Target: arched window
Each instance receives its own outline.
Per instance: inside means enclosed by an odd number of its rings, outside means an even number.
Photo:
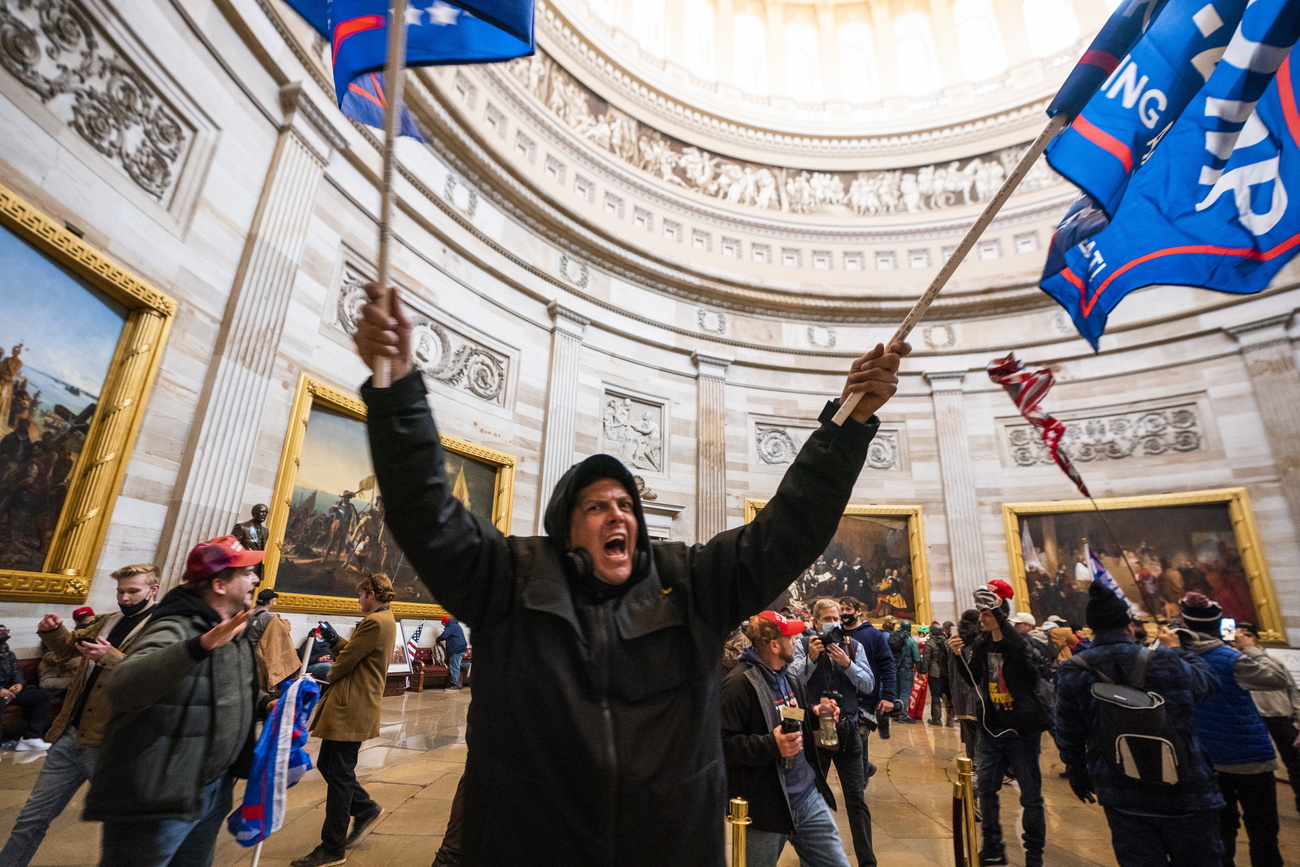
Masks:
[[[746,12],[734,16],[732,25],[733,39],[734,81],[737,86],[745,90],[760,94],[768,94],[768,77],[766,65],[765,29],[764,22],[757,16]]]
[[[996,19],[990,0],[957,0],[952,7],[960,63],[964,77],[971,81],[980,81],[997,75],[1007,69],[1007,59],[1003,45],[994,23]]]
[[[616,0],[589,0],[589,8],[596,17],[610,24],[615,23],[615,16]]]
[[[716,77],[714,54],[714,8],[710,0],[685,0],[683,9],[684,17],[683,62],[687,69],[698,77],[711,80]]]
[[[664,0],[637,0],[633,7],[633,35],[641,46],[646,51],[657,56],[662,56],[664,52],[664,37],[665,11]]]
[[[842,97],[851,102],[859,103],[875,101],[881,97],[878,71],[876,67],[871,28],[866,22],[852,21],[840,25],[838,35]]]
[[[897,17],[894,23],[895,39],[897,44],[899,75],[903,92],[910,96],[920,96],[936,92],[941,85],[934,45],[928,19],[922,12],[909,12]]]
[[[1043,57],[1055,54],[1071,46],[1079,36],[1079,28],[1071,3],[1067,0],[1023,0],[1022,9],[1030,49],[1036,56]]]
[[[818,101],[822,99],[822,87],[816,29],[810,23],[793,22],[786,25],[785,31],[786,53],[786,84],[788,95],[798,101]]]

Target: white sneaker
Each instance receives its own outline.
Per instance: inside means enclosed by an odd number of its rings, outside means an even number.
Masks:
[[[52,744],[38,737],[20,739],[15,749],[19,751],[28,750],[49,750],[52,746]]]

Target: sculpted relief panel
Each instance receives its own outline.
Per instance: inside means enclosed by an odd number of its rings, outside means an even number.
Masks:
[[[104,32],[79,5],[69,0],[0,0],[0,65],[62,121],[99,152],[122,168],[135,184],[164,204],[175,184],[186,153],[194,138],[194,128],[167,103],[147,77],[114,47]]]
[[[1013,147],[949,163],[883,171],[836,172],[812,171],[738,161],[708,153],[638,122],[585,87],[541,50],[532,56],[515,60],[505,65],[517,82],[558,119],[578,135],[628,165],[652,175],[662,181],[729,204],[787,213],[841,216],[868,216],[926,212],[983,202],[991,198],[1021,155],[1023,148]],[[1060,178],[1040,159],[1018,189],[1027,192],[1057,183]]]
[[[504,404],[510,356],[482,344],[468,336],[433,319],[414,307],[409,311],[412,319],[412,360],[426,378],[454,387],[489,403],[500,406]],[[349,265],[345,269],[336,309],[336,324],[351,336],[355,331],[355,322],[365,302],[365,294],[362,286],[368,279],[357,269]]]
[[[602,400],[602,451],[617,457],[631,468],[659,473],[664,472],[664,445],[662,432],[664,428],[664,405],[630,397],[607,389]]]
[[[1067,429],[1061,445],[1072,459],[1079,462],[1092,462],[1198,451],[1207,448],[1198,405],[1193,402],[1155,409],[1104,413],[1084,418],[1062,419]],[[1006,424],[1005,434],[1011,460],[1016,466],[1025,466],[1054,464],[1036,429],[1026,424]]]
[[[794,426],[756,421],[754,426],[757,455],[761,464],[779,466],[790,464],[813,432],[815,428],[802,428]],[[904,468],[899,430],[880,429],[870,444],[866,464],[867,468],[879,470],[900,470]]]

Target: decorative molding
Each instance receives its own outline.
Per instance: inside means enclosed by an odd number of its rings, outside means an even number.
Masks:
[[[164,205],[176,187],[180,171],[195,139],[196,126],[167,101],[140,68],[112,41],[103,27],[75,0],[0,0],[0,64],[56,116],[90,145],[126,173],[137,186]]]
[[[809,325],[806,330],[806,336],[809,344],[820,349],[830,350],[836,346],[837,336],[834,328],[827,325]]]
[[[760,420],[754,421],[754,438],[758,459],[761,464],[772,466],[782,466],[790,464],[817,427]],[[877,432],[869,448],[865,466],[870,469],[887,471],[904,469],[902,438],[899,429],[881,429]]]
[[[444,190],[444,198],[471,220],[474,217],[478,207],[479,195],[476,189],[449,171]]]
[[[1157,408],[1119,411],[1103,409],[1072,418],[1057,414],[1067,430],[1060,444],[1073,461],[1084,463],[1202,451],[1206,449],[1206,436],[1200,418],[1200,407],[1194,400]],[[1028,424],[1007,423],[1004,428],[1010,459],[1017,466],[1025,467],[1054,464],[1037,430]]]
[[[286,116],[286,123],[291,124],[295,114],[300,115],[310,128],[323,139],[326,145],[336,151],[347,151],[347,141],[334,126],[326,115],[312,100],[303,88],[301,82],[293,82],[282,87],[280,93],[281,106]],[[330,153],[309,143],[308,145],[323,165],[328,162]]]
[[[727,315],[721,311],[701,307],[696,310],[696,319],[699,330],[712,334],[719,335],[725,334],[727,327]]]
[[[948,324],[938,324],[928,326],[923,329],[923,340],[927,348],[934,350],[948,349],[953,347],[957,340],[955,326]]]
[[[666,466],[664,432],[667,420],[665,404],[631,396],[617,390],[607,389],[603,392],[601,412],[601,452],[615,456],[632,469],[663,474]]]
[[[480,342],[456,329],[447,326],[413,307],[410,314],[412,322],[411,345],[411,360],[426,378],[466,392],[483,401],[499,406],[504,406],[510,367],[509,356]],[[335,324],[349,335],[355,334],[355,319],[366,300],[363,284],[371,279],[354,263],[345,263],[340,291],[335,309]]]
[[[561,275],[570,283],[581,289],[587,288],[589,282],[590,274],[587,263],[564,252],[560,257],[559,270]]]
[[[504,64],[514,81],[576,135],[626,165],[685,191],[761,211],[852,218],[914,214],[988,202],[1022,154],[1023,145],[942,163],[881,171],[818,171],[749,162],[719,156],[658,131],[608,103],[539,49],[535,54]],[[1016,192],[1030,192],[1061,182],[1045,161],[1036,162]],[[459,70],[453,85],[463,95],[465,85]]]
[[[1291,339],[1287,332],[1294,317],[1294,310],[1282,314],[1242,325],[1232,326],[1223,329],[1240,344],[1243,350],[1255,350],[1279,343],[1290,343]]]

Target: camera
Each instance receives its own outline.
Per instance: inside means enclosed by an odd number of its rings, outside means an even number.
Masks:
[[[835,625],[828,631],[822,632],[817,635],[826,647],[832,644],[840,644],[844,641],[845,633],[841,626]]]

